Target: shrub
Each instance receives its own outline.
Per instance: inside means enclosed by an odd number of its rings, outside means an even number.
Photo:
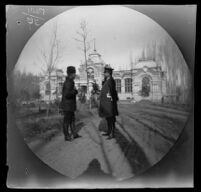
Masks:
[[[48,118],[42,117],[44,118],[36,119],[29,119],[23,122],[22,123],[22,133],[25,140],[29,141],[34,138],[37,137],[49,137],[48,132],[52,131],[56,133],[60,131],[62,128],[62,119],[60,118],[51,118],[53,117]]]

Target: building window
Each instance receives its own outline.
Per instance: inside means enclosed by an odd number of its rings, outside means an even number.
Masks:
[[[158,84],[154,84],[153,87],[153,92],[159,92],[160,90],[160,86]]]
[[[116,87],[117,92],[120,93],[121,93],[121,80],[119,79],[115,79]]]
[[[148,97],[150,94],[150,79],[148,77],[144,77],[142,80],[142,96],[144,97]]]
[[[63,80],[62,76],[57,76],[57,81],[62,81]]]
[[[162,70],[161,74],[161,78],[164,78],[164,72]]]
[[[62,94],[63,84],[61,81],[59,84],[58,93],[61,94]]]
[[[88,68],[87,70],[87,74],[89,79],[94,79],[94,69],[92,68]]]
[[[125,78],[125,92],[128,93],[132,92],[132,79],[131,78],[127,78],[126,80]]]
[[[50,95],[50,82],[47,82],[46,87],[45,93],[46,95]]]

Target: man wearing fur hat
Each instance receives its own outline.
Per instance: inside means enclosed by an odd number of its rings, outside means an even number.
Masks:
[[[63,132],[65,137],[65,141],[71,141],[72,137],[71,136],[73,136],[73,138],[78,138],[79,136],[75,131],[75,116],[74,111],[76,111],[76,96],[78,92],[75,88],[74,81],[76,75],[76,71],[75,67],[72,66],[68,66],[70,67],[67,67],[67,76],[63,86],[62,93],[62,97],[61,106],[63,110],[64,114],[63,127]],[[70,135],[69,131],[71,131],[71,135]]]
[[[115,127],[116,117],[118,114],[118,110],[117,105],[118,97],[116,89],[115,81],[112,76],[112,73],[113,69],[108,65],[106,65],[104,69],[104,81],[103,83],[101,92],[100,97],[99,112],[99,116],[103,118],[106,118],[108,129],[106,134],[104,134],[102,135],[109,136],[108,139],[110,139],[114,138],[114,133]]]

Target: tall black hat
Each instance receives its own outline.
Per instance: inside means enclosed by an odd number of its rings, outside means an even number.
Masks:
[[[104,72],[108,72],[113,73],[111,72],[115,69],[111,68],[112,67],[108,64],[106,64],[104,68]]]
[[[67,69],[67,73],[70,74],[72,73],[76,73],[76,70],[74,66],[68,66]]]

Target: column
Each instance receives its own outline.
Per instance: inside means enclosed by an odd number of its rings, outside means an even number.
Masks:
[[[124,94],[125,94],[125,79],[122,78],[121,81],[121,93]]]

